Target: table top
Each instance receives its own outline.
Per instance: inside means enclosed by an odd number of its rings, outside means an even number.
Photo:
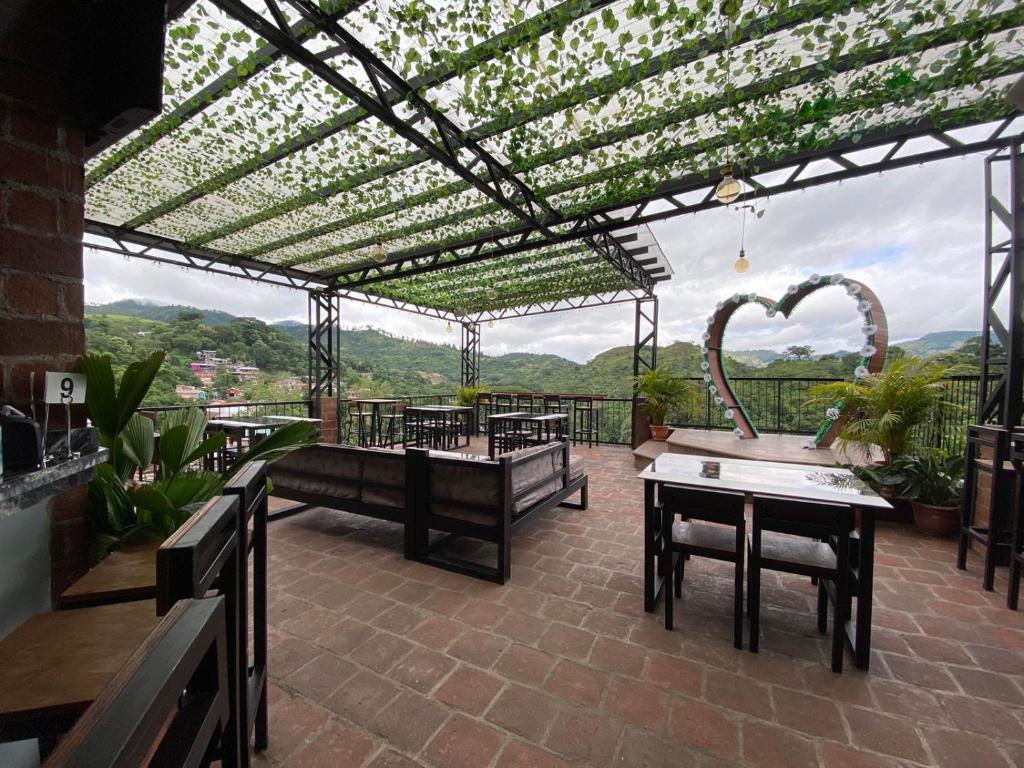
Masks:
[[[493,421],[507,420],[518,421],[530,421],[539,422],[557,420],[568,420],[568,414],[564,413],[558,413],[536,414],[525,412],[508,412],[504,413],[490,414],[489,419]]]
[[[373,398],[358,398],[354,401],[359,404],[374,404],[378,405],[389,404],[397,404],[399,401],[395,399]]]
[[[413,411],[436,412],[472,412],[473,408],[468,406],[434,405],[422,405],[416,406],[410,405],[405,408],[406,412]]]
[[[322,419],[318,418],[281,415],[266,415],[260,418],[267,422],[279,422],[277,421],[288,423],[296,422],[313,423],[322,423]]]
[[[262,422],[247,421],[227,419],[213,419],[208,421],[207,426],[222,427],[241,429],[264,429],[285,426],[282,424],[277,424]]]
[[[638,475],[639,479],[715,489],[739,491],[746,493],[760,493],[818,501],[827,501],[852,504],[856,507],[890,509],[891,505],[861,481],[848,469],[681,454],[663,453]]]

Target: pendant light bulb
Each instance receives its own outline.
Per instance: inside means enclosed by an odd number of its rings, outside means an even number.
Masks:
[[[449,322],[446,327],[446,333],[450,335],[453,334],[454,329],[452,324]]]
[[[489,327],[487,328],[492,328],[494,327],[494,323],[493,320],[488,320],[487,326]]]
[[[492,301],[496,300],[498,296],[497,290],[493,286],[488,288],[486,294],[488,299]]]
[[[745,251],[741,248],[739,252],[739,255],[734,265],[734,268],[737,273],[744,273],[748,271],[750,264],[749,260],[746,258]]]
[[[387,251],[381,241],[377,241],[371,249],[371,255],[374,261],[378,263],[384,263],[388,257]]]
[[[715,192],[715,196],[718,201],[723,204],[728,204],[733,202],[740,196],[742,189],[740,182],[733,177],[733,169],[731,164],[723,167],[723,177],[716,188]]]

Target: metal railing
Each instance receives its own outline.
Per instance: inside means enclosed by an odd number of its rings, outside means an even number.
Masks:
[[[194,407],[203,410],[210,419],[256,417],[275,415],[286,416],[306,417],[310,416],[310,402],[307,398],[302,400],[242,402],[207,404],[200,401],[183,405],[159,406],[145,406],[138,408],[140,412],[160,414]]]
[[[754,424],[763,432],[814,435],[824,416],[822,407],[807,405],[812,387],[842,380],[834,378],[770,378],[743,377],[731,379],[736,394],[744,403]],[[916,428],[915,438],[918,445],[944,448],[952,452],[963,451],[965,443],[966,427],[976,419],[980,376],[953,376],[946,379],[945,404],[934,421]],[[699,393],[692,403],[668,416],[667,422],[673,427],[701,429],[731,430],[735,424],[727,420],[700,378],[688,378],[697,388]],[[632,400],[628,397],[606,397],[595,402],[600,412],[600,443],[630,446],[632,438]],[[208,413],[211,418],[276,415],[309,416],[310,400],[291,400],[247,403],[193,404]],[[454,392],[424,395],[402,395],[382,396],[410,405],[453,405],[458,401]],[[194,405],[143,407],[141,410],[158,413],[186,408]],[[572,429],[573,397],[562,395],[563,408],[570,414],[570,432]],[[999,378],[991,376],[987,388],[990,392]],[[341,409],[342,431],[344,436],[346,413]]]

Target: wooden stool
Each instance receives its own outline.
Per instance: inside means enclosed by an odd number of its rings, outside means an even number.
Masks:
[[[90,768],[97,765],[112,768],[134,768],[153,758],[148,764],[164,766],[209,765],[229,719],[229,694],[226,671],[226,617],[223,597],[178,602],[105,686],[45,764],[43,768]]]
[[[216,578],[225,600],[228,616],[228,680],[234,702],[238,694],[232,671],[241,657],[230,638],[239,638],[237,609],[241,564],[237,537],[239,501],[231,495],[211,500],[160,546],[157,556],[157,602],[146,600],[44,613],[31,617],[0,642],[0,705],[0,742],[37,738],[44,757],[59,736],[68,730],[157,625],[159,614],[168,610],[178,599],[204,597]],[[237,728],[225,732],[220,756],[226,768],[247,765],[248,751],[240,755]],[[238,705],[232,704],[231,723],[237,722]]]
[[[1014,475],[1012,466],[1009,462],[1009,432],[1001,427],[973,425],[968,428],[965,468],[965,480],[957,563],[957,569],[965,570],[967,553],[973,541],[985,546],[982,585],[986,591],[993,591],[995,568],[1001,557],[1005,559],[1010,547],[1012,513],[1011,502]]]
[[[156,594],[156,560],[159,544],[154,541],[130,546],[120,550],[114,551],[61,594],[58,607],[62,609],[77,608],[141,600],[152,600]]]

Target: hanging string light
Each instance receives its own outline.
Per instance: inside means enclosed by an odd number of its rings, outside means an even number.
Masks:
[[[449,321],[446,327],[446,333],[450,335],[453,334],[454,329],[452,323],[450,322]]]
[[[494,327],[494,323],[493,320],[488,320],[487,326],[489,327],[487,328],[492,328]]]
[[[726,205],[732,203],[740,196],[742,189],[740,182],[733,176],[733,165],[730,158],[732,149],[731,142],[727,149],[727,160],[722,171],[723,177],[717,186],[715,192],[715,198],[721,203]],[[725,86],[726,94],[726,135],[730,138],[732,133],[731,86],[731,62],[726,56],[726,82]],[[727,33],[732,33],[727,19]]]
[[[752,206],[744,205],[743,208],[741,228],[741,240],[739,254],[734,266],[735,271],[742,274],[748,271],[750,265],[749,261],[746,257],[744,246],[745,236],[745,221],[748,208],[752,208]]]
[[[377,241],[371,248],[371,255],[374,261],[378,263],[384,263],[388,257],[387,251],[381,241]]]

